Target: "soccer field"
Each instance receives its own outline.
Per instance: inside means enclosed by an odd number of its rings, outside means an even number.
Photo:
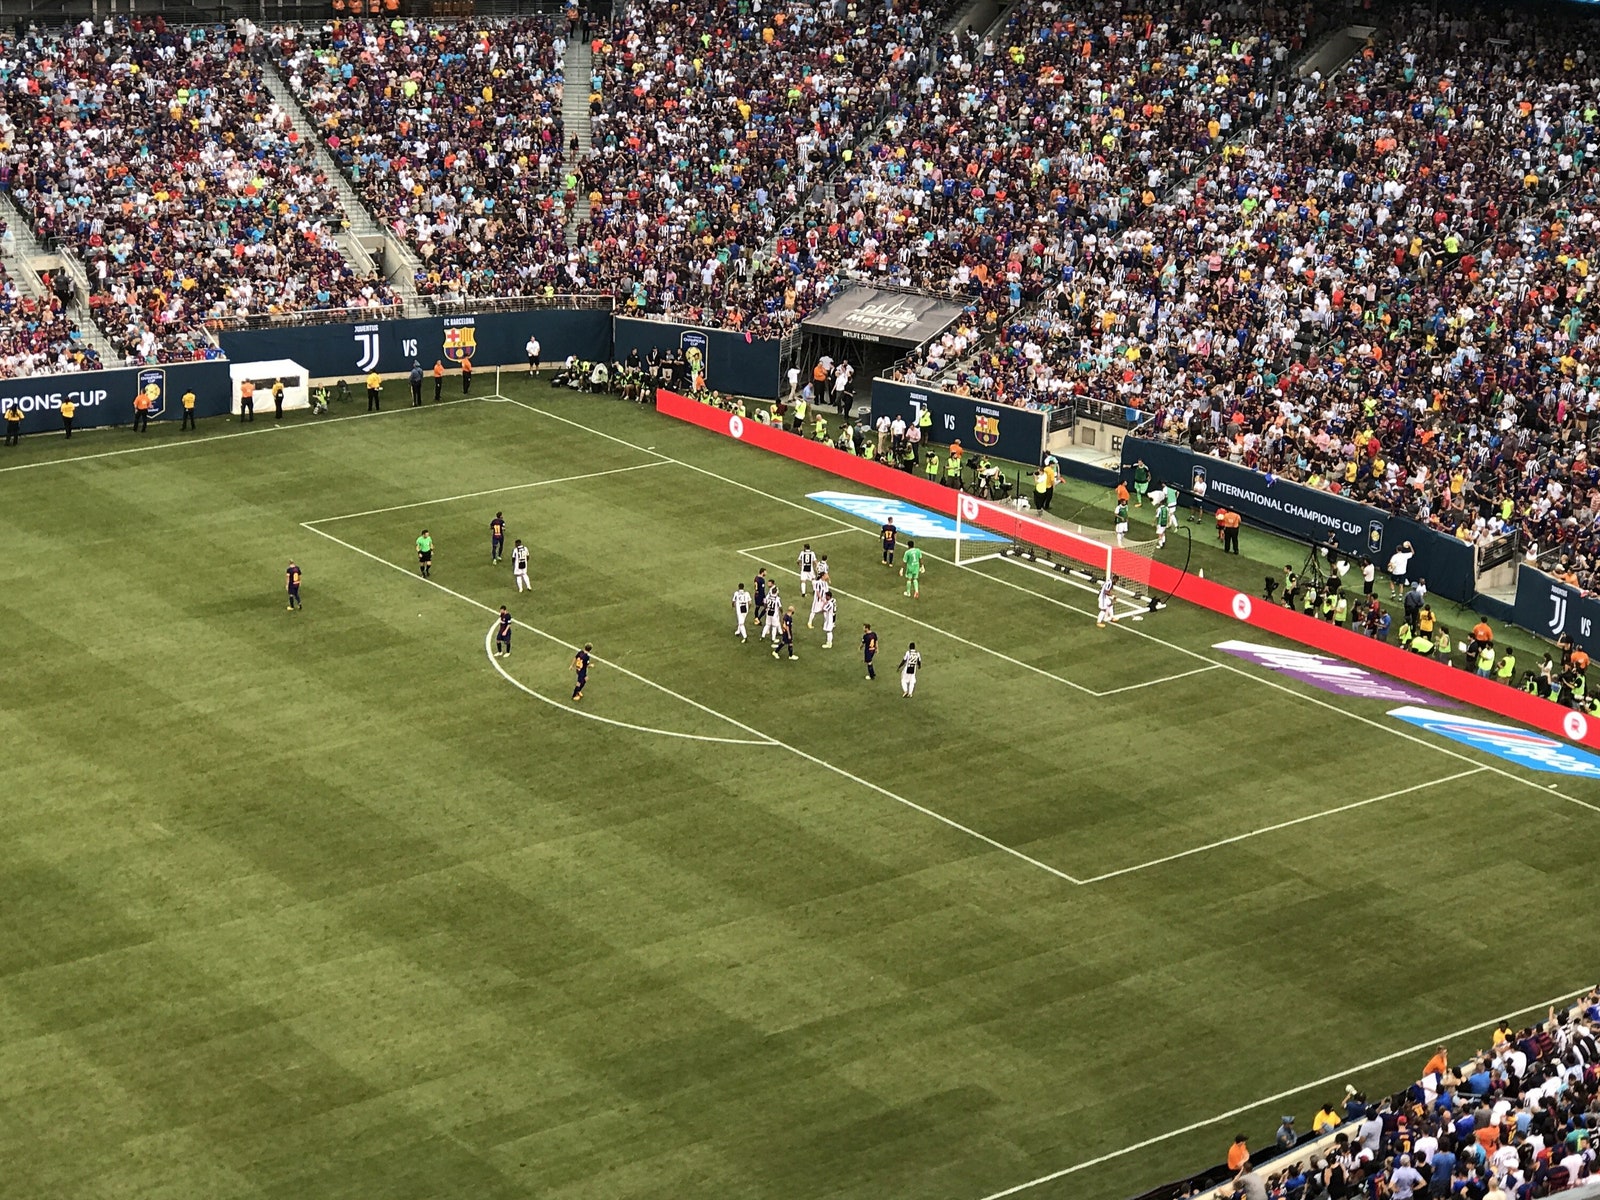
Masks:
[[[1279,1116],[1339,1095],[1346,1078],[1371,1093],[1408,1082],[1433,1042],[1585,987],[1595,936],[1557,947],[1530,936],[1584,893],[1600,843],[1600,786],[1513,767],[1386,718],[1387,703],[1334,697],[1212,649],[1251,631],[1183,604],[1099,630],[1092,593],[1005,559],[955,567],[950,542],[933,542],[920,600],[908,600],[867,524],[806,496],[851,485],[612,399],[581,397],[517,379],[497,401],[255,426],[35,440],[0,457],[5,516],[4,834],[0,955],[1,1108],[11,1196],[712,1198],[968,1200],[1118,1198],[1217,1161],[1236,1131],[1266,1144]],[[734,638],[728,595],[763,563],[798,610],[797,661]],[[829,556],[841,611],[835,648],[806,626],[794,562],[804,542]],[[488,525],[497,510],[532,549],[532,595],[489,559]],[[926,661],[914,698],[902,699],[895,664],[913,639]],[[488,636],[501,603],[517,618],[511,658],[491,658]],[[597,657],[582,704],[571,703],[573,649],[588,641]],[[882,635],[878,680],[867,681],[858,644],[863,621]],[[305,572],[303,612],[285,611],[283,569],[292,556]],[[437,546],[431,580],[418,577],[413,542],[426,526]]]

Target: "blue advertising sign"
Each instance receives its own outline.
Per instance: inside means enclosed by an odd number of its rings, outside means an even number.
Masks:
[[[133,423],[134,397],[154,387],[151,419],[162,419],[166,412],[165,400],[168,389],[196,392],[196,415],[201,418],[223,415],[231,411],[231,384],[227,363],[219,360],[193,363],[175,363],[159,368],[128,368],[0,380],[0,411],[15,403],[23,414],[21,435],[61,432],[60,407],[68,399],[76,406],[74,425],[78,430]],[[174,408],[171,419],[177,419],[179,412]]]
[[[137,392],[146,396],[150,400],[149,415],[153,420],[163,415],[166,390],[166,370],[159,368],[140,370],[137,381]]]
[[[1600,650],[1600,601],[1585,596],[1579,588],[1527,565],[1519,565],[1513,613],[1513,623],[1539,636],[1555,640],[1567,635],[1579,646],[1592,654]]]
[[[977,448],[1005,459],[1035,466],[1043,462],[1047,432],[1045,415],[1037,411],[979,401],[966,397],[880,378],[872,381],[871,414],[874,423],[879,416],[899,417],[915,425],[918,413],[925,407],[932,416],[931,439],[944,445],[959,440],[967,450]]]
[[[955,540],[958,536],[956,520],[900,500],[886,497],[832,491],[808,493],[807,498],[857,517],[877,529],[892,520],[902,535],[912,538]],[[959,534],[961,541],[1004,542],[1005,537],[969,524]]]
[[[1440,712],[1427,707],[1405,706],[1388,711],[1390,715],[1430,732],[1521,766],[1547,773],[1600,780],[1600,756],[1537,733],[1475,718]]]

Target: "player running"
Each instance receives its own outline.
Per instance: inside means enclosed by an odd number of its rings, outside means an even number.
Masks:
[[[495,649],[494,653],[496,657],[510,657],[511,650],[512,618],[506,606],[502,606],[499,613],[495,636]]]
[[[837,614],[837,602],[831,590],[826,590],[822,612],[823,618],[823,628],[826,638],[823,649],[832,648]]]
[[[489,522],[489,562],[500,562],[500,552],[506,548],[506,520],[504,515],[496,512],[493,520]]]
[[[812,584],[815,592],[815,584],[817,555],[806,542],[797,559],[800,581],[800,593],[803,597],[807,592],[807,585]]]
[[[775,584],[769,587],[766,596],[761,633],[762,638],[771,642],[775,650],[780,634],[782,611],[782,602]]]
[[[790,661],[796,660],[798,656],[794,649],[794,608],[790,606],[782,612],[778,640],[773,643],[772,656],[775,660],[780,657],[780,650],[786,650]]]
[[[416,541],[416,548],[420,574],[424,578],[430,578],[433,553],[433,540],[428,530],[424,529]]]
[[[516,588],[519,593],[525,590],[531,590],[531,583],[529,579],[529,550],[518,538],[514,545],[512,553],[512,563]]]
[[[290,560],[286,568],[287,610],[295,611],[303,608],[300,596],[300,590],[302,575],[301,570],[294,561]]]
[[[923,552],[912,539],[907,544],[901,573],[906,579],[905,597],[918,598],[920,594],[920,577],[923,572]]]
[[[572,667],[576,675],[576,681],[571,700],[576,701],[581,701],[587,681],[592,654],[592,644],[586,643],[582,649],[576,652],[573,660]]]
[[[898,531],[895,526],[892,516],[881,527],[880,535],[882,550],[882,561],[884,565],[892,566],[896,549]]]
[[[1108,622],[1115,623],[1116,619],[1114,613],[1114,577],[1108,576],[1100,588],[1098,594],[1098,607],[1097,626],[1103,629]]]
[[[746,626],[747,618],[751,608],[751,597],[741,580],[737,586],[731,598],[731,603],[736,619],[736,625],[735,636],[739,637],[742,642],[747,642],[748,638]]]
[[[875,671],[874,661],[878,646],[878,636],[869,623],[863,625],[863,633],[861,641],[868,680],[875,680],[876,676]]]
[[[922,657],[916,648],[915,643],[911,642],[901,661],[901,684],[903,697],[910,698],[914,692],[917,675],[922,663]]]

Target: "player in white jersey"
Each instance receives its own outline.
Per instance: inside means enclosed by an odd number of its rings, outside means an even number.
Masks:
[[[768,589],[761,633],[762,638],[773,642],[777,641],[780,630],[783,607],[776,585]]]
[[[815,568],[816,580],[819,585],[830,585],[830,569],[826,553],[819,556]]]
[[[752,602],[750,594],[746,590],[744,585],[741,581],[732,595],[731,602],[736,619],[736,626],[735,635],[739,637],[742,642],[747,641],[746,621]]]
[[[1111,576],[1103,582],[1098,594],[1098,609],[1097,626],[1103,628],[1108,621],[1114,623],[1116,619],[1114,613],[1114,580]]]
[[[817,555],[806,542],[797,559],[800,581],[800,590],[802,597],[806,594],[808,584],[814,584],[816,576]]]
[[[813,628],[816,618],[823,613],[830,590],[822,580],[818,579],[813,589],[812,602],[807,624],[808,629]]]
[[[527,547],[517,538],[512,553],[512,562],[516,587],[518,592],[531,589],[528,573],[529,552]]]
[[[824,648],[832,648],[837,612],[837,602],[831,590],[824,589],[825,599],[822,610],[823,620],[823,629],[826,636]]]
[[[903,697],[911,697],[914,691],[918,672],[922,663],[922,657],[916,648],[915,643],[911,641],[901,663],[901,683]]]

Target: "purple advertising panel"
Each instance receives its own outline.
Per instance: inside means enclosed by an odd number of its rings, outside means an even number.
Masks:
[[[1300,650],[1263,645],[1239,640],[1216,643],[1214,648],[1334,694],[1398,703],[1423,703],[1441,707],[1458,707],[1451,702],[1431,693],[1412,687],[1333,657]]]

